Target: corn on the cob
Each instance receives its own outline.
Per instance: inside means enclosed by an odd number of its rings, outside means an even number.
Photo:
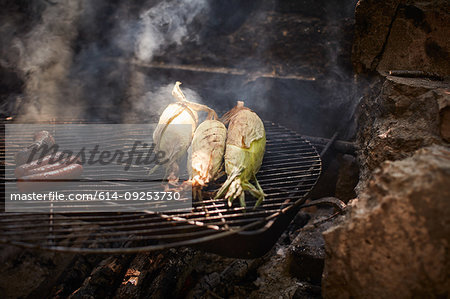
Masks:
[[[241,206],[245,206],[245,196],[244,191],[248,190],[258,200],[255,206],[258,206],[263,200],[265,195],[256,178],[256,174],[261,166],[264,154],[266,141],[264,126],[258,115],[249,109],[244,107],[243,102],[238,102],[238,105],[224,116],[224,122],[229,122],[226,145],[225,156],[225,170],[228,176],[226,181],[219,190],[215,198],[221,198],[224,194],[230,207],[235,198],[239,197]],[[254,179],[256,187],[249,181]]]
[[[158,124],[153,134],[153,138],[155,145],[155,151],[159,151],[165,153],[165,159],[167,159],[166,170],[166,178],[170,171],[178,173],[178,161],[186,152],[191,143],[193,135],[196,129],[198,121],[198,116],[197,111],[207,111],[211,117],[216,117],[215,112],[206,106],[199,104],[187,101],[179,86],[181,82],[176,82],[171,94],[177,99],[176,103],[171,104],[165,109],[160,117]],[[149,174],[153,173],[159,166],[158,164],[150,170]],[[180,125],[191,125],[189,126],[182,126]]]
[[[227,132],[223,123],[217,120],[206,120],[200,124],[195,132],[192,142],[190,159],[188,159],[188,167],[194,192],[196,191],[200,192],[201,187],[206,186],[209,182],[214,180],[218,177],[223,164],[223,158],[225,150],[225,143]]]

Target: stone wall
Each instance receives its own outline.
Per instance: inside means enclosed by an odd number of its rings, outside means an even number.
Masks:
[[[324,232],[326,247],[325,267],[322,284],[322,295],[327,298],[377,298],[381,297],[418,298],[447,298],[450,294],[450,266],[449,262],[450,234],[450,115],[450,56],[449,1],[384,1],[360,0],[356,8],[355,36],[352,60],[360,81],[368,82],[366,95],[362,98],[358,113],[358,134],[357,141],[360,147],[358,158],[361,166],[360,180],[357,190],[358,198],[350,202],[348,212],[337,225]],[[404,77],[388,75],[390,70],[420,71],[420,73],[399,74]]]
[[[355,13],[356,22],[355,27],[355,38],[353,48],[353,63],[357,72],[372,71],[403,70],[420,70],[446,76],[450,76],[450,40],[447,36],[450,36],[450,5],[448,1],[421,1],[391,0],[387,1],[363,0],[358,2]]]
[[[378,298],[388,295],[396,295],[401,298],[426,298],[447,297],[450,292],[450,258],[449,254],[450,216],[448,212],[450,208],[450,148],[435,145],[418,150],[412,157],[399,161],[386,161],[374,174],[367,187],[360,196],[360,200],[342,225],[328,230],[325,235],[327,259],[325,264],[326,274],[323,284],[324,296],[328,298]]]
[[[380,83],[373,87],[377,91],[374,95],[365,97],[361,105],[358,123],[359,130],[358,141],[360,145],[359,162],[361,166],[361,183],[365,182],[370,175],[383,161],[403,159],[410,156],[419,148],[433,144],[445,144],[448,139],[448,128],[450,124],[447,116],[450,105],[450,97],[448,85],[444,82],[418,78],[405,78],[389,76],[382,78]]]

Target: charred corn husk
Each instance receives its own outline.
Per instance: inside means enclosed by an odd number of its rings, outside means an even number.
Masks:
[[[176,103],[171,104],[165,109],[160,117],[158,124],[153,134],[153,140],[155,144],[155,151],[163,152],[165,155],[164,159],[168,161],[165,165],[166,169],[166,177],[169,171],[176,171],[178,167],[178,161],[186,152],[191,143],[198,121],[198,116],[197,111],[203,110],[208,112],[208,114],[215,116],[215,112],[206,106],[199,104],[187,101],[179,86],[181,82],[176,82],[171,94],[177,99]],[[150,170],[149,174],[153,173],[160,165],[156,165],[153,169]]]
[[[265,149],[266,139],[264,126],[258,115],[249,109],[244,107],[243,102],[238,102],[238,105],[229,112],[223,116],[224,122],[229,122],[226,145],[225,156],[225,170],[228,176],[227,180],[217,192],[216,199],[225,196],[230,207],[234,199],[239,197],[241,206],[245,206],[245,195],[244,191],[248,191],[258,200],[255,206],[258,206],[263,200],[265,195],[256,178],[256,174],[261,166]],[[256,186],[249,182],[254,181]]]
[[[225,150],[225,143],[227,131],[223,123],[217,120],[206,120],[200,124],[195,132],[192,142],[191,149],[191,156],[188,162],[188,168],[191,172],[192,187],[200,186],[202,187],[206,185],[217,177],[223,165],[223,158]]]

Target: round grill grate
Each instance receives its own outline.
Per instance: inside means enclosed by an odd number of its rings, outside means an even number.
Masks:
[[[0,213],[0,242],[27,247],[61,251],[93,253],[119,253],[155,250],[185,245],[204,244],[226,237],[242,233],[253,235],[263,234],[274,220],[305,201],[307,196],[319,178],[321,170],[321,160],[316,150],[310,143],[295,132],[270,122],[265,122],[267,142],[263,163],[257,177],[267,196],[262,205],[254,209],[255,199],[246,195],[247,208],[240,207],[237,199],[231,208],[224,199],[213,200],[211,196],[224,180],[223,178],[205,190],[202,201],[194,201],[192,208],[170,212],[93,213]],[[138,188],[130,190],[128,185],[99,180],[99,173],[87,171],[83,174],[83,179],[95,181],[95,189],[101,191],[109,191],[113,188],[119,191],[145,191]],[[33,132],[28,136],[17,136],[13,143],[20,148],[26,145]],[[147,170],[135,167],[131,170],[134,177],[140,173],[145,177]],[[1,157],[5,162],[5,151],[2,145]],[[5,165],[6,171],[13,169],[15,165]],[[126,137],[132,142],[136,136],[130,134]],[[64,141],[69,148],[71,140]],[[244,237],[240,242],[246,242]]]

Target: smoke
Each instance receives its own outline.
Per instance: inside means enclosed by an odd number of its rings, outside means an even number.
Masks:
[[[326,46],[328,63],[327,70],[324,80],[330,93],[330,98],[325,104],[324,108],[336,112],[331,116],[339,118],[339,125],[335,130],[340,134],[338,138],[348,139],[354,136],[356,132],[355,113],[359,102],[360,96],[357,83],[351,67],[351,50],[353,38],[353,26],[354,20],[353,16],[357,0],[351,0],[344,3],[337,1],[330,1],[325,4],[325,19],[327,26],[326,38],[327,40]],[[336,8],[339,4],[339,9]]]
[[[239,100],[243,100],[264,119],[279,122],[306,135],[331,136],[342,119],[351,119],[357,98],[351,72],[349,49],[351,38],[345,33],[352,30],[352,20],[347,23],[341,20],[351,19],[355,0],[339,5],[338,1],[286,1],[264,0],[259,1],[159,0],[93,0],[36,0],[31,2],[19,1],[15,13],[0,12],[0,52],[0,67],[11,69],[23,80],[22,101],[16,101],[20,117],[24,120],[47,120],[51,118],[80,118],[92,121],[103,120],[118,122],[155,121],[163,108],[174,101],[170,91],[176,81],[183,81],[182,90],[190,94],[189,88],[200,94],[191,94],[190,100],[205,103],[220,112],[228,110]],[[238,69],[240,75],[160,69],[153,66],[173,64]],[[19,10],[26,6],[25,13]]]
[[[175,102],[171,94],[174,84],[171,83],[164,86],[160,86],[154,90],[149,91],[134,100],[128,111],[123,116],[123,121],[126,123],[134,123],[137,119],[142,120],[148,119],[156,121],[168,105]],[[187,100],[194,102],[201,103],[201,98],[196,92],[191,89],[181,86],[183,92]]]
[[[173,45],[178,46],[186,42],[198,41],[199,37],[197,31],[191,29],[191,25],[199,14],[203,13],[209,9],[206,0],[185,0],[183,1],[163,1],[140,14],[139,21],[137,25],[138,33],[135,38],[134,57],[138,63],[146,63],[151,62],[154,55],[164,51],[168,47]],[[129,110],[123,116],[124,122],[131,122],[135,119],[148,119],[148,118],[156,120],[165,107],[174,101],[171,95],[171,91],[175,82],[167,83],[163,83],[168,79],[156,80],[149,79],[148,75],[136,67],[130,66],[130,74],[126,104]],[[186,87],[182,85],[182,89],[188,100],[196,102],[202,102],[199,95]]]
[[[71,43],[76,37],[76,32],[72,27],[77,23],[82,11],[83,0],[74,0],[59,1],[58,5],[48,5],[43,12],[38,23],[28,32],[20,36],[15,36],[10,43],[10,47],[7,52],[15,54],[9,57],[10,62],[15,66],[24,79],[25,84],[24,90],[27,100],[21,112],[22,118],[28,120],[39,120],[41,115],[55,115],[60,114],[65,110],[59,109],[60,105],[66,97],[66,87],[73,56]],[[74,107],[71,112],[76,115],[79,111],[78,107]]]
[[[143,62],[151,62],[154,55],[171,46],[180,46],[184,41],[198,41],[197,32],[189,27],[199,13],[209,9],[206,0],[161,1],[147,0],[123,1],[105,1],[68,0],[52,1],[38,0],[33,4],[22,3],[10,8],[16,15],[20,15],[24,6],[33,20],[23,31],[15,30],[21,26],[15,17],[4,19],[0,25],[0,32],[17,32],[8,40],[11,34],[1,36],[3,45],[0,49],[2,54],[1,67],[11,66],[24,82],[22,93],[26,101],[17,101],[16,109],[20,120],[29,121],[41,121],[53,118],[79,118],[93,120],[106,118],[118,122],[130,119],[130,111],[142,110],[141,107],[157,107],[172,101],[170,92],[165,85],[173,85],[177,79],[149,80],[146,74],[128,62],[134,59]],[[31,22],[29,18],[24,18],[25,22]]]
[[[187,26],[192,23],[194,19],[200,12],[206,8],[207,4],[205,0],[187,0],[183,1],[164,1],[153,7],[141,14],[141,18],[140,31],[136,45],[136,54],[137,58],[143,61],[150,61],[155,52],[161,49],[165,45],[175,43],[180,46],[184,40],[188,35],[188,30]]]

